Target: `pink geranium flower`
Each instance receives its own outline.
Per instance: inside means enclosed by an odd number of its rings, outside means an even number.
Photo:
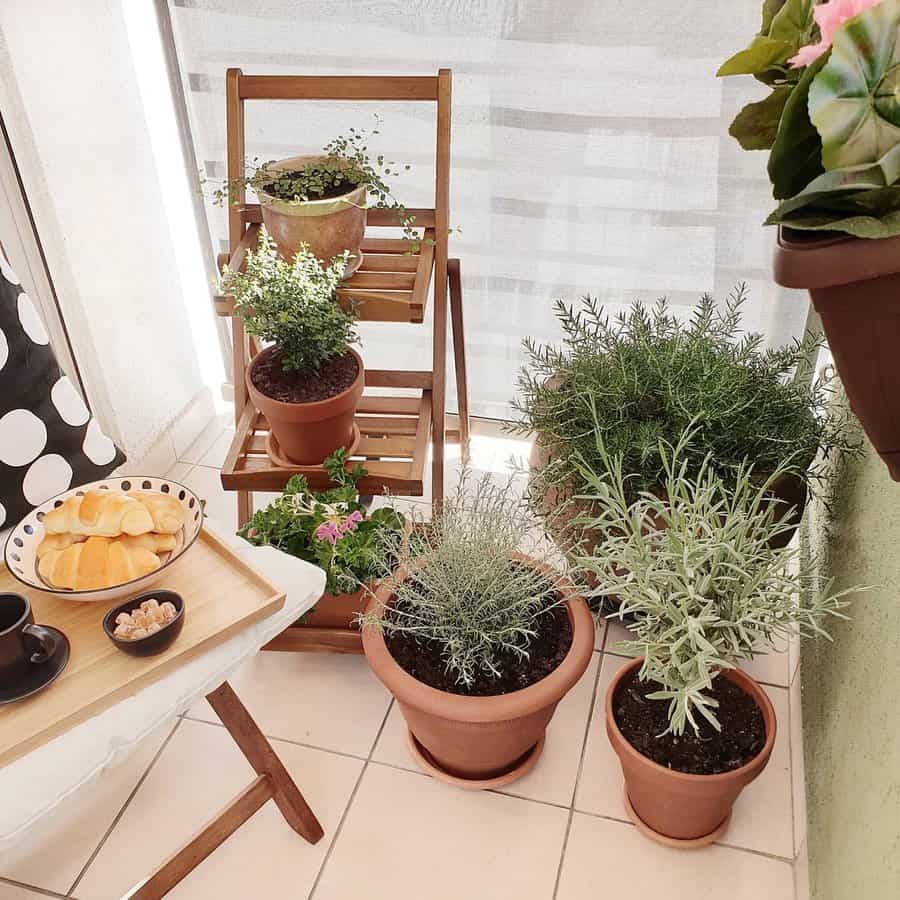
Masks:
[[[808,66],[831,48],[835,33],[844,23],[865,11],[880,4],[883,0],[831,0],[815,7],[814,16],[821,33],[821,40],[817,43],[801,47],[796,55],[789,60],[792,67],[797,68]]]
[[[343,536],[347,533],[355,530],[358,524],[363,521],[363,516],[359,511],[355,511],[342,519],[339,515],[333,516],[320,524],[314,534],[316,539],[322,541],[326,540],[333,546]]]

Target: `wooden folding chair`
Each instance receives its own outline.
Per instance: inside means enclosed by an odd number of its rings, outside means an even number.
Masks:
[[[428,446],[432,445],[432,502],[442,502],[446,443],[460,441],[465,456],[470,439],[461,282],[459,260],[448,260],[450,139],[451,121],[451,71],[442,68],[436,76],[285,76],[245,75],[238,68],[226,71],[227,127],[227,177],[231,183],[245,173],[244,103],[253,100],[427,101],[436,104],[435,207],[407,210],[423,233],[419,250],[411,255],[408,240],[370,236],[375,229],[400,225],[393,211],[369,209],[363,265],[338,291],[340,301],[358,300],[361,320],[422,323],[433,278],[433,369],[424,371],[366,370],[366,387],[419,389],[420,397],[364,395],[356,419],[362,438],[354,459],[364,464],[369,474],[359,484],[362,495],[385,493],[420,497],[424,492],[424,472]],[[293,474],[303,471],[313,488],[326,488],[329,479],[321,467],[287,468],[276,465],[266,454],[268,424],[248,399],[243,373],[256,344],[251,344],[229,296],[216,299],[218,314],[232,317],[236,433],[221,472],[223,487],[238,491],[238,525],[248,520],[252,513],[252,491],[280,491]],[[247,250],[255,247],[262,218],[258,204],[248,204],[241,188],[229,210],[229,254],[220,257],[220,266],[226,261],[233,270],[240,270]],[[447,428],[445,405],[448,294],[459,405],[458,428]]]

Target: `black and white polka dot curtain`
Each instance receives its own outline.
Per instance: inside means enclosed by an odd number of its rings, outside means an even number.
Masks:
[[[124,461],[124,455],[102,431],[91,415],[79,392],[59,366],[40,315],[0,250],[0,529],[13,525],[34,506],[71,487],[103,478]]]

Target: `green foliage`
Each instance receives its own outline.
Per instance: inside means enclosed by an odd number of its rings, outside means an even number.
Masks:
[[[381,541],[384,535],[401,534],[403,527],[403,518],[393,509],[381,508],[369,513],[360,502],[356,484],[367,472],[359,463],[347,470],[347,451],[342,447],[325,460],[324,466],[335,486],[325,491],[313,492],[302,475],[293,475],[280,496],[266,507],[257,511],[238,533],[255,546],[271,546],[318,566],[327,573],[326,591],[334,595],[344,592],[353,592],[376,576],[382,555]],[[350,525],[341,534],[340,525],[349,521]],[[338,535],[333,544],[327,534]]]
[[[822,160],[826,170],[845,170],[851,167],[874,164],[900,143],[900,0],[884,0],[880,4],[867,10],[847,23],[835,33],[830,59],[815,79],[809,94],[809,114],[822,139]]]
[[[223,270],[222,291],[233,295],[236,311],[242,318],[249,334],[275,343],[283,369],[318,371],[324,362],[346,353],[349,344],[357,340],[353,314],[342,309],[336,301],[336,291],[346,267],[347,252],[324,266],[303,244],[292,262],[283,259],[266,230],[261,228],[257,251],[247,251],[244,272],[234,272],[227,267]]]
[[[835,29],[832,48],[805,68],[790,68],[787,62],[799,47],[815,42],[820,36],[813,20],[815,0],[765,0],[761,32],[748,49],[736,55],[720,69],[719,75],[752,74],[774,88],[767,99],[743,108],[729,130],[745,149],[771,149],[768,166],[775,199],[783,201],[765,222],[805,230],[832,230],[864,238],[883,238],[900,234],[900,182],[892,153],[900,144],[900,0],[883,0]]]
[[[387,536],[381,573],[395,598],[390,604],[370,611],[362,620],[364,627],[376,627],[389,633],[404,632],[439,645],[449,673],[455,675],[459,684],[469,687],[478,673],[499,678],[503,655],[511,652],[527,658],[529,642],[537,632],[540,618],[564,600],[556,592],[563,576],[550,567],[542,571],[532,565],[515,562],[517,553],[526,553],[538,566],[549,565],[555,557],[549,543],[540,541],[535,518],[509,484],[497,487],[486,474],[468,493],[468,474],[464,472],[455,493],[446,499],[431,523],[418,523],[409,542],[400,535]],[[409,576],[402,580],[393,573],[396,559]]]
[[[741,464],[727,486],[718,476],[710,456],[697,465],[690,449],[697,437],[688,430],[673,448],[661,442],[657,452],[662,464],[662,496],[643,492],[635,500],[621,455],[609,455],[598,432],[599,467],[579,461],[594,514],[584,523],[605,537],[589,556],[581,555],[575,565],[598,584],[593,597],[614,598],[622,604],[615,616],[634,615],[633,639],[619,644],[627,653],[645,656],[639,678],[659,682],[664,688],[648,697],[668,703],[669,731],[678,736],[689,726],[697,734],[700,716],[719,731],[714,699],[706,694],[719,674],[797,630],[802,636],[827,635],[821,623],[829,616],[840,616],[844,596],[857,588],[832,595],[830,583],[819,591],[815,562],[795,548],[771,549],[772,538],[793,527],[768,500],[767,488],[782,472],[776,469],[761,486],[749,465]]]
[[[376,115],[376,125],[370,130],[351,127],[346,135],[339,135],[324,146],[325,158],[307,163],[300,168],[288,171],[271,169],[275,161],[260,163],[256,159],[244,177],[226,184],[212,194],[216,204],[234,203],[239,189],[249,186],[259,195],[263,194],[291,204],[299,204],[322,198],[325,193],[345,186],[348,192],[361,185],[365,186],[376,207],[394,211],[407,239],[417,246],[419,241],[415,226],[415,217],[407,213],[405,206],[395,198],[387,180],[401,174],[398,164],[380,154],[373,159],[369,154],[368,141],[379,133],[380,120]],[[404,171],[411,167],[405,164]]]
[[[662,299],[651,309],[638,302],[611,322],[595,299],[585,298],[579,311],[558,300],[555,310],[564,330],[563,348],[524,343],[531,365],[519,374],[518,429],[533,434],[554,460],[536,479],[535,497],[549,487],[563,488],[565,494],[581,490],[574,459],[581,458],[590,466],[598,462],[597,433],[611,454],[621,456],[630,478],[629,491],[659,490],[666,473],[660,445],[675,443],[690,422],[696,423],[692,442],[681,451],[692,476],[706,464],[727,482],[733,481],[748,458],[759,472],[772,472],[788,461],[803,478],[816,479],[819,469],[812,463],[819,450],[851,449],[842,417],[827,410],[830,388],[829,377],[811,382],[790,377],[819,347],[821,338],[811,335],[782,348],[763,350],[761,335],[741,333],[741,311],[747,292],[742,285],[728,298],[722,311],[708,294],[699,301],[688,323],[681,324]]]

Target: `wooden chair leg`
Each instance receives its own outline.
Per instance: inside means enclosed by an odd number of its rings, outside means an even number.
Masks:
[[[290,826],[310,843],[317,843],[324,835],[322,828],[294,782],[269,743],[230,686],[227,682],[208,695],[207,699],[257,774],[257,778],[188,841],[165,861],[155,872],[125,895],[124,900],[159,900],[166,895],[270,799],[274,800]]]
[[[449,303],[457,390],[461,452],[462,462],[468,462],[469,456],[470,427],[465,343],[460,265],[459,259],[449,259],[448,267]]]
[[[292,779],[271,746],[229,684],[226,682],[206,697],[208,701],[257,774],[270,776],[273,784],[275,802],[289,825],[310,843],[317,843],[324,835],[323,829]]]
[[[237,491],[237,526],[239,528],[249,521],[253,514],[253,500],[252,493],[248,491]]]

